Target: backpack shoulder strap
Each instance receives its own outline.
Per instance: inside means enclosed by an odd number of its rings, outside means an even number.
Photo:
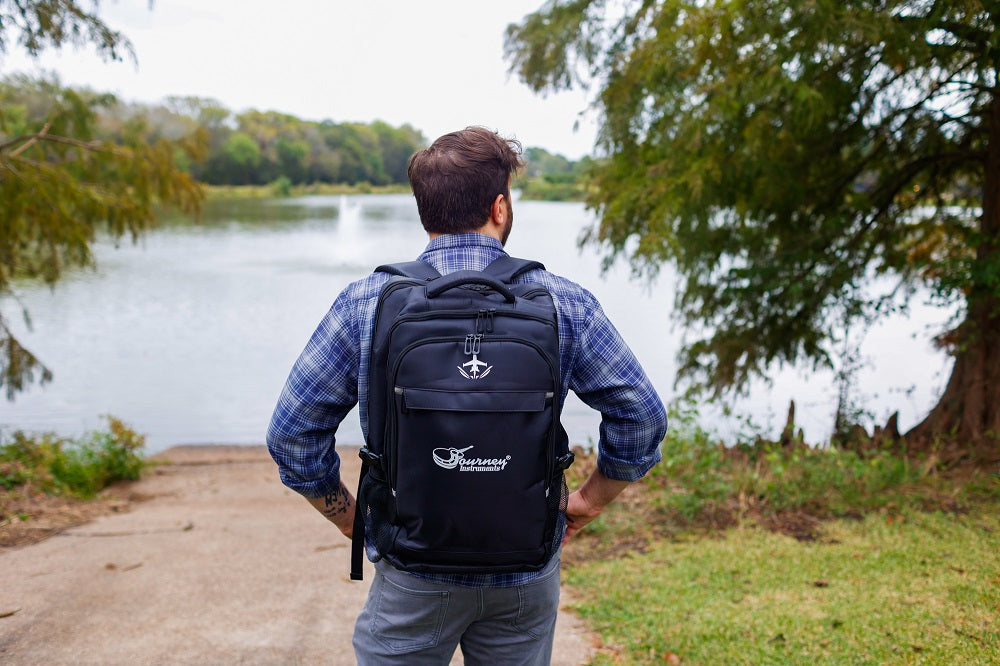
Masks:
[[[391,275],[400,276],[423,280],[431,280],[440,277],[440,273],[429,264],[419,260],[414,261],[403,262],[378,266],[374,272],[380,272],[387,273]]]
[[[501,255],[488,266],[483,272],[506,283],[510,282],[515,278],[529,271],[536,269],[545,269],[544,265],[539,262],[511,257],[507,255]]]

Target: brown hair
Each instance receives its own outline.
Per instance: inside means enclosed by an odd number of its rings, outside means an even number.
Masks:
[[[407,173],[417,204],[419,216],[426,231],[446,234],[472,231],[481,227],[489,217],[492,203],[500,193],[510,198],[509,182],[512,175],[524,165],[521,159],[521,144],[515,139],[504,139],[494,132],[482,127],[469,127],[462,130],[443,135],[428,148],[413,154],[408,161]]]

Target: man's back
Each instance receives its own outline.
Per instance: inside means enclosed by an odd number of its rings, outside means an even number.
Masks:
[[[558,548],[541,571],[490,572],[489,568],[474,574],[413,574],[400,571],[379,557],[378,549],[369,548],[369,555],[376,563],[376,577],[355,628],[354,645],[358,663],[447,663],[459,643],[468,658],[476,662],[546,664],[549,659],[559,593]],[[543,270],[531,270],[513,281],[540,284],[551,295],[557,315],[559,372],[555,398],[560,408],[570,389],[603,416],[596,448],[597,467],[580,487],[569,494],[554,537],[569,538],[601,513],[627,484],[640,478],[660,460],[659,445],[666,429],[666,413],[647,376],[592,294],[573,282]],[[336,299],[293,368],[273,415],[267,441],[284,483],[301,494],[347,536],[351,535],[356,510],[352,494],[341,482],[335,437],[338,425],[357,402],[366,439],[387,423],[369,421],[370,386],[372,340],[379,294],[389,275],[376,273],[349,285]],[[431,147],[412,156],[408,170],[421,222],[431,239],[420,259],[444,275],[463,270],[482,270],[501,255],[513,221],[509,187],[511,174],[521,166],[518,144],[479,127],[441,136]]]

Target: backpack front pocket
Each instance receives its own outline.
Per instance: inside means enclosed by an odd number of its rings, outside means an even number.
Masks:
[[[548,487],[553,393],[546,390],[443,390],[396,386],[394,391],[392,473],[397,525],[401,528],[396,547],[426,561],[463,565],[512,563],[536,557],[546,528],[546,491]],[[520,507],[513,514],[508,507]]]

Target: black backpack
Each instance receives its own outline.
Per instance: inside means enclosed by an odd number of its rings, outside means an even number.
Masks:
[[[559,418],[560,376],[558,322],[551,294],[538,284],[510,284],[515,277],[543,265],[503,256],[482,271],[460,271],[442,276],[428,264],[419,261],[378,267],[375,271],[393,274],[380,293],[376,314],[369,369],[368,426],[354,527],[351,579],[360,580],[364,531],[379,554],[398,569],[413,572],[459,574],[525,572],[541,570],[558,547],[556,529],[560,511],[565,511],[566,489],[563,472],[574,460]]]

